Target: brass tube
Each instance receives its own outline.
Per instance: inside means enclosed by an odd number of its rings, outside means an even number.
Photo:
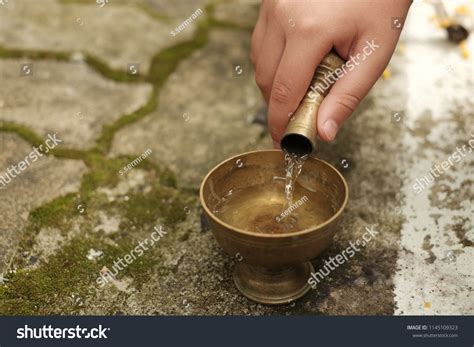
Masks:
[[[339,75],[343,74],[341,67],[345,61],[337,55],[334,51],[331,51],[321,62],[317,68],[307,91],[297,109],[291,117],[280,143],[281,148],[287,152],[300,155],[309,154],[313,152],[316,146],[317,132],[317,114],[320,105]]]

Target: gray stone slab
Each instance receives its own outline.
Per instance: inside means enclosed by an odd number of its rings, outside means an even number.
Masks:
[[[115,137],[111,151],[113,155],[141,153],[144,148],[151,148],[153,152],[151,158],[158,163],[164,163],[177,173],[182,181],[190,185],[197,186],[207,171],[215,165],[228,157],[254,148],[262,131],[262,127],[251,122],[253,116],[262,105],[262,99],[254,81],[254,77],[248,60],[249,38],[248,33],[223,30],[211,31],[209,44],[190,58],[182,62],[179,67],[170,77],[160,94],[158,109],[144,119],[118,132]]]
[[[138,84],[119,83],[106,79],[95,72],[83,62],[30,61],[24,60],[0,59],[0,75],[3,82],[0,94],[0,121],[8,121],[17,123],[31,128],[42,136],[46,136],[49,132],[57,132],[68,148],[74,148],[83,149],[91,147],[101,132],[103,125],[111,123],[123,115],[135,111],[146,103],[152,91],[151,85],[142,83]],[[31,71],[30,75],[21,75],[21,65],[29,62]]]
[[[180,1],[158,0],[135,0],[134,3],[150,10],[157,14],[170,18],[185,20],[194,12],[198,9],[204,10],[206,5],[213,1],[207,0],[188,0]],[[129,0],[119,0],[119,3],[127,4],[131,5]]]
[[[87,4],[65,4],[55,0],[23,0],[7,2],[0,12],[0,45],[10,48],[30,50],[67,51],[79,51],[86,52],[100,59],[111,67],[125,71],[128,64],[139,64],[141,71],[146,73],[149,68],[151,59],[157,52],[178,42],[188,40],[193,34],[195,27],[195,22],[191,22],[179,35],[172,36],[169,32],[187,18],[181,18],[164,23],[156,20],[135,6],[114,4],[113,0],[101,8],[94,0]]]
[[[86,170],[86,166],[82,162],[73,160],[61,160],[44,155],[35,161],[30,156],[29,165],[16,177],[8,177],[12,180],[5,186],[0,182],[0,274],[4,272],[15,253],[17,244],[20,239],[30,211],[55,198],[78,190],[81,178]],[[6,175],[7,169],[25,159],[32,152],[32,146],[14,134],[0,133],[0,147],[2,151],[0,158],[0,175],[10,181]]]
[[[215,14],[216,19],[217,19],[232,23],[245,27],[249,27],[250,28],[254,26],[257,20],[258,16],[258,12],[260,1],[250,0],[233,0],[235,1],[224,2],[216,5]]]

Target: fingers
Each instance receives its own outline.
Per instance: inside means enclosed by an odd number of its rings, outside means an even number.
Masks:
[[[379,42],[372,40],[360,40],[351,56],[344,66],[345,73],[334,85],[323,101],[319,109],[317,121],[318,135],[325,141],[332,141],[335,137],[343,122],[348,118],[378,79],[389,62],[393,49],[388,49]]]
[[[265,35],[267,24],[266,25],[267,19],[266,12],[264,9],[264,4],[262,4],[260,8],[259,14],[256,25],[252,34],[251,43],[251,51],[250,58],[252,63],[256,66],[257,59],[260,49],[262,43]]]
[[[284,50],[284,36],[282,31],[279,26],[272,25],[272,19],[269,19],[268,28],[260,51],[257,60],[255,75],[257,85],[258,85],[268,105],[274,78]]]
[[[330,44],[325,44],[322,39],[318,42],[309,42],[301,38],[294,38],[287,42],[275,76],[271,90],[268,119],[269,129],[275,146],[277,147],[283,134],[292,112],[294,112],[298,106],[308,88],[316,67],[322,59],[331,49]]]

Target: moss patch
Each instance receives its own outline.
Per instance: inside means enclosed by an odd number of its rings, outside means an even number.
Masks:
[[[124,212],[123,216],[127,219],[121,225],[123,228],[151,226],[158,219],[162,220],[165,225],[173,225],[184,220],[186,216],[185,208],[187,207],[186,201],[190,198],[174,190],[156,186],[150,193],[144,194],[135,194],[129,197],[129,200],[121,203],[120,210]]]
[[[116,259],[129,253],[136,245],[131,237],[121,239],[114,245],[105,242],[103,237],[99,234],[78,237],[74,239],[38,267],[32,270],[20,270],[10,276],[6,285],[0,286],[0,315],[22,314],[26,315],[33,314],[39,314],[44,315],[72,313],[81,309],[75,298],[79,297],[81,301],[85,301],[95,295],[94,287],[98,286],[96,281],[103,266],[111,268]],[[134,286],[139,288],[143,282],[147,280],[157,263],[152,248],[116,275],[118,279],[125,276],[134,278]],[[91,248],[104,251],[104,256],[96,261],[87,260],[87,254]]]
[[[71,54],[68,52],[53,52],[37,50],[31,50],[13,49],[7,48],[0,46],[0,58],[29,58],[35,60],[39,60],[48,59],[60,61],[69,61]]]
[[[0,122],[0,131],[5,132],[13,133],[17,135],[24,140],[36,147],[43,143],[43,139],[37,134],[33,131],[26,127],[12,122]]]
[[[31,223],[39,228],[48,226],[53,227],[59,227],[62,225],[63,221],[71,217],[73,212],[72,208],[75,198],[76,194],[71,193],[57,198],[49,203],[42,206],[34,210],[30,214],[30,219]]]
[[[136,158],[132,156],[107,157],[115,133],[122,128],[139,120],[157,109],[160,89],[182,60],[207,43],[209,30],[213,27],[222,27],[223,24],[212,20],[213,7],[208,5],[205,12],[206,16],[198,21],[195,37],[190,41],[178,44],[155,55],[152,60],[149,74],[145,76],[132,76],[123,71],[113,70],[101,61],[89,55],[85,59],[87,64],[108,79],[130,83],[145,81],[153,83],[153,90],[146,104],[136,111],[122,116],[114,123],[104,126],[101,135],[93,148],[87,151],[58,147],[47,154],[57,157],[84,161],[89,171],[83,176],[79,192],[56,198],[31,212],[27,227],[22,231],[23,235],[15,265],[19,270],[7,276],[8,280],[5,285],[0,285],[0,314],[64,314],[79,313],[81,308],[76,299],[81,298],[79,302],[91,299],[97,295],[96,282],[100,270],[105,266],[110,269],[117,258],[126,255],[135,247],[139,238],[146,237],[158,219],[171,229],[186,218],[186,208],[196,204],[195,191],[177,190],[177,179],[171,171],[145,160],[140,163],[141,168],[156,173],[150,193],[131,193],[129,200],[110,203],[96,192],[99,187],[114,187],[120,181],[119,170]],[[31,249],[36,241],[36,236],[42,228],[54,227],[66,234],[70,231],[72,221],[77,221],[79,203],[86,207],[80,227],[80,235],[69,241],[56,252],[38,263],[34,268],[26,267],[26,261],[20,254]],[[119,279],[124,276],[133,278],[133,286],[138,289],[149,279],[150,274],[162,271],[159,248],[168,243],[165,239],[161,245],[146,252],[117,275]],[[92,232],[93,225],[86,210],[105,211],[113,208],[119,210],[123,219],[121,227],[124,231],[110,236],[100,232]],[[50,52],[6,49],[0,46],[0,58],[54,59],[60,61],[70,61],[71,52]],[[34,132],[23,126],[12,123],[1,123],[0,130],[14,133],[36,147],[44,140]],[[103,251],[104,255],[95,261],[87,260],[87,254],[91,248]],[[77,0],[62,0],[68,4]],[[170,234],[167,239],[173,240]],[[184,240],[188,235],[181,236]]]

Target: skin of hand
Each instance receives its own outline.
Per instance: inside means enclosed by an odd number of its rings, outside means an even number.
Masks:
[[[318,113],[317,127],[319,137],[325,141],[332,141],[343,123],[348,118],[384,71],[394,51],[411,2],[407,0],[378,0],[374,1],[352,0],[334,0],[330,1],[308,0],[262,0],[258,19],[252,37],[250,58],[255,67],[256,81],[268,105],[268,120],[269,128],[275,147],[279,148],[279,143],[291,115],[295,111],[308,88],[316,68],[324,57],[333,48],[345,61],[358,57],[358,65],[338,79],[320,106]],[[368,56],[363,50],[371,41],[377,46]]]

